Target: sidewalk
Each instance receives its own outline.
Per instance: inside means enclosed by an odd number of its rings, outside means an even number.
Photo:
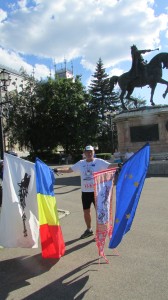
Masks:
[[[78,239],[85,229],[81,202],[80,179],[78,175],[74,173],[70,173],[57,177],[55,189],[58,208],[71,213],[60,219],[60,221],[66,246],[66,254],[59,260],[44,260],[41,258],[40,249],[0,249],[0,300],[19,300],[23,299],[38,300],[44,299],[53,300],[63,300],[82,299],[91,300],[95,299],[136,300],[167,300],[168,264],[167,250],[168,248],[168,211],[167,207],[168,183],[168,178],[150,177],[146,179],[144,188],[142,192],[139,204],[131,230],[122,241],[118,248],[120,256],[116,256],[114,251],[108,248],[108,241],[105,249],[105,253],[109,261],[107,265],[102,258],[99,265],[98,252],[93,237],[82,240]],[[93,208],[93,228],[95,231],[95,213]]]

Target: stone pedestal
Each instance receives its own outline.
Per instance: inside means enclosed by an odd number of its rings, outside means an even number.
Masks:
[[[138,150],[148,142],[149,142],[151,149],[151,155],[161,153],[168,153],[168,106],[157,106],[151,107],[145,107],[130,111],[121,113],[116,116],[114,122],[116,122],[118,135],[118,149],[121,153],[125,153],[127,148],[128,150],[135,152]]]

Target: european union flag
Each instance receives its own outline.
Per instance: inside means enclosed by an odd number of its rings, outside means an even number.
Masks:
[[[148,169],[150,160],[150,146],[148,143],[144,146],[126,161],[122,167],[118,180],[116,187],[116,211],[113,231],[111,239],[109,244],[109,248],[116,248],[119,244],[124,236],[130,229],[133,221],[140,196],[144,183]]]

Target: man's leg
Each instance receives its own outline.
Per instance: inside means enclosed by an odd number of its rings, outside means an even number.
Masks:
[[[91,205],[94,201],[94,193],[92,192],[90,193],[82,193],[82,200],[83,208],[84,218],[87,228],[86,230],[81,236],[82,239],[90,236],[93,235],[93,231],[91,227]]]
[[[89,229],[90,231],[91,227],[91,209],[89,208],[90,209],[85,209],[83,210],[84,214],[84,219],[88,230]]]
[[[84,214],[84,218],[87,228],[83,234],[82,234],[80,238],[83,239],[93,235],[93,231],[91,227],[91,209],[89,208],[90,209],[85,209],[83,210]]]

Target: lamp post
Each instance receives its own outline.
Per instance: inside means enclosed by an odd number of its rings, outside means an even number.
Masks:
[[[4,151],[4,143],[3,126],[2,114],[3,108],[2,110],[3,105],[4,105],[9,102],[7,101],[3,102],[2,99],[2,93],[5,92],[6,94],[7,90],[7,89],[10,84],[11,79],[10,78],[10,73],[8,73],[4,68],[0,73],[0,148],[1,156],[0,156],[3,161]]]
[[[110,118],[110,125],[111,137],[111,141],[112,153],[113,153],[115,149],[114,148],[114,125],[113,118],[114,118],[116,114],[115,110],[114,112],[107,112],[104,114],[105,116]]]

